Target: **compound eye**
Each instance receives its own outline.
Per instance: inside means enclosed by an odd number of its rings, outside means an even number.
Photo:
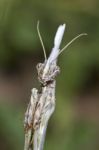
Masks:
[[[38,63],[36,67],[37,69],[37,71],[39,75],[42,74],[44,68],[44,64],[40,63]]]
[[[43,64],[42,63],[38,63],[36,67],[37,69],[37,70],[41,68],[42,68]]]

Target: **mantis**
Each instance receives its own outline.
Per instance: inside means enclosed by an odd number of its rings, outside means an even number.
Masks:
[[[43,63],[38,63],[36,67],[38,75],[38,80],[40,83],[42,85],[40,90],[33,88],[32,91],[30,101],[28,105],[27,109],[25,113],[24,125],[25,131],[25,139],[24,150],[43,150],[46,132],[48,122],[55,109],[56,98],[55,97],[56,82],[56,78],[60,71],[59,65],[58,67],[57,64],[57,60],[59,55],[72,43],[77,39],[82,36],[88,34],[84,33],[80,34],[74,38],[62,49],[59,48],[64,34],[66,26],[65,24],[59,26],[56,33],[54,40],[54,46],[48,58],[47,59],[45,48],[42,39],[39,29],[39,23],[38,21],[37,28],[37,29],[39,37],[43,50],[45,59]]]

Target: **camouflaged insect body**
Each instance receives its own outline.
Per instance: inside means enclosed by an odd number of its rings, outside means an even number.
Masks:
[[[40,34],[38,26],[37,25],[37,29],[41,44],[42,45],[45,59],[44,63],[38,63],[37,67],[38,79],[41,85],[41,89],[40,91],[35,88],[32,89],[32,91],[31,98],[26,111],[25,116],[24,124],[25,132],[25,141],[24,150],[43,150],[44,141],[48,122],[51,116],[54,111],[55,107],[55,94],[56,82],[55,80],[57,75],[60,71],[59,67],[57,65],[57,59],[60,53],[61,53],[72,43],[77,39],[82,36],[88,34],[84,33],[80,34],[74,38],[67,44],[66,44],[64,48],[60,50],[59,48],[62,40],[65,29],[65,24],[59,26],[54,39],[54,45],[51,52],[50,56],[47,59],[44,45]]]
[[[58,28],[58,35],[56,34],[54,42],[54,47],[48,59],[43,63],[38,63],[37,66],[38,80],[42,86],[41,85],[41,90],[39,91],[35,88],[32,89],[32,91],[31,98],[26,111],[25,116],[24,126],[25,130],[25,143],[24,150],[43,150],[43,146],[46,132],[48,122],[51,116],[54,111],[55,107],[55,93],[56,83],[55,79],[57,75],[60,71],[59,67],[57,65],[57,58],[56,58],[59,52],[59,48],[60,44],[56,42],[58,41],[56,39],[59,35],[62,36],[58,38],[58,40],[62,41],[63,34],[65,29],[65,25],[63,25]],[[60,35],[60,30],[62,30],[62,34]]]

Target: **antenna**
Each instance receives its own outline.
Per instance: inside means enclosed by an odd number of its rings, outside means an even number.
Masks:
[[[85,35],[87,35],[87,33],[84,33],[80,34],[71,40],[69,43],[64,46],[65,47],[61,49],[58,55],[58,56],[66,49],[77,39]]]
[[[39,20],[37,23],[37,30],[40,41],[41,44],[43,49],[44,55],[45,60],[47,60],[46,52],[42,38],[40,33],[39,26]]]
[[[89,35],[86,33],[82,33],[80,34],[74,38],[67,44],[62,48],[55,59],[51,60],[54,61],[56,59],[57,59],[58,56],[66,49],[77,39],[85,35]]]

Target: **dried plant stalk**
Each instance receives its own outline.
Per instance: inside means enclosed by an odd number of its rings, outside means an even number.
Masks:
[[[57,65],[57,59],[60,53],[69,46],[72,42],[78,38],[83,35],[87,35],[85,33],[81,34],[68,43],[60,52],[60,50],[59,48],[62,40],[65,29],[65,24],[59,26],[55,36],[54,42],[54,46],[48,59],[47,59],[44,45],[39,31],[39,22],[37,26],[38,33],[43,49],[45,59],[44,63],[38,63],[36,68],[37,68],[38,75],[38,79],[42,86],[40,91],[39,91],[35,88],[32,89],[32,91],[31,98],[26,111],[25,116],[24,126],[25,130],[25,139],[24,150],[43,150],[43,148],[48,122],[51,116],[55,109],[55,93],[56,83],[55,79],[57,75],[60,71],[60,69]]]

